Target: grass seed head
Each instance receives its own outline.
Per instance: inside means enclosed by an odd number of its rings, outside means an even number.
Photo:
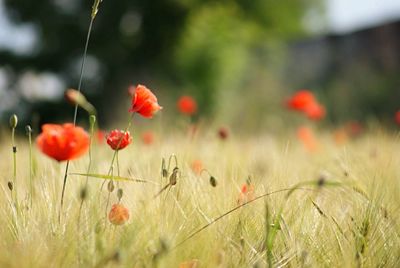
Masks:
[[[9,191],[13,191],[13,183],[10,181],[8,181],[7,186],[8,184],[8,188],[11,190]]]

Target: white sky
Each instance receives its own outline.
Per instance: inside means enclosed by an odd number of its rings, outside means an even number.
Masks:
[[[364,28],[371,26],[378,25],[387,21],[400,20],[400,0],[325,0],[327,5],[328,29],[333,32],[342,33]],[[17,53],[28,54],[33,50],[35,45],[38,41],[37,29],[33,25],[27,24],[16,26],[12,24],[8,18],[3,5],[3,0],[0,0],[0,49],[6,49]]]
[[[389,21],[400,20],[400,0],[327,0],[327,8],[328,24],[330,29],[335,32],[347,32],[380,24]]]

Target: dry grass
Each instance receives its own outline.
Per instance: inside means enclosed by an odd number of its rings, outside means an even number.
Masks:
[[[61,224],[58,220],[59,201],[65,164],[59,164],[35,151],[36,167],[34,182],[33,207],[29,206],[28,195],[29,185],[28,144],[23,140],[17,140],[18,148],[17,186],[20,208],[18,212],[13,208],[7,183],[12,176],[12,156],[9,141],[2,141],[0,152],[1,187],[0,206],[0,267],[155,267],[177,267],[182,263],[197,259],[197,267],[265,267],[271,264],[276,267],[400,267],[400,221],[399,217],[400,199],[400,142],[389,134],[370,134],[341,146],[336,146],[327,134],[320,134],[323,146],[319,152],[309,154],[294,137],[287,138],[266,136],[246,139],[232,138],[224,142],[217,140],[212,133],[206,133],[193,140],[181,135],[164,136],[151,146],[142,145],[139,141],[120,152],[121,175],[145,179],[155,183],[120,182],[119,186],[125,191],[121,202],[130,209],[130,220],[123,226],[104,225],[107,190],[100,191],[101,179],[89,178],[89,192],[79,221],[80,189],[86,179],[78,176],[69,176]],[[195,231],[236,206],[241,187],[250,175],[256,196],[308,182],[289,195],[287,191],[273,194],[246,205],[215,222],[182,244],[176,246]],[[160,176],[161,158],[177,154],[180,173],[177,184],[154,199],[154,195],[169,181]],[[105,144],[94,147],[93,172],[106,174],[113,153]],[[200,177],[192,172],[190,164],[198,158],[216,178],[218,185],[213,189],[205,172]],[[86,172],[88,156],[72,163],[70,172]],[[111,204],[118,201],[115,190],[111,196]],[[325,181],[322,186],[316,185],[321,178]],[[338,181],[340,185],[329,185]]]

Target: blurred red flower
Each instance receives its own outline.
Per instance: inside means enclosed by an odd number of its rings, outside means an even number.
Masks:
[[[192,171],[197,175],[200,175],[202,170],[203,170],[203,165],[202,161],[197,159],[192,162],[191,167]]]
[[[313,132],[310,128],[303,126],[304,127],[299,127],[297,131],[297,135],[299,139],[303,144],[306,149],[311,152],[314,152],[318,150],[319,146],[317,139],[315,137]]]
[[[320,104],[316,102],[312,103],[309,104],[309,105],[305,107],[304,111],[308,118],[312,120],[319,120],[323,118],[324,118],[326,112],[324,107]]]
[[[129,218],[129,210],[121,204],[114,204],[111,209],[108,216],[110,222],[115,225],[121,225],[125,223]]]
[[[149,131],[142,133],[142,139],[143,143],[147,145],[151,145],[154,141],[155,138],[153,132]]]
[[[400,110],[396,112],[395,115],[395,120],[398,125],[400,125]]]
[[[364,129],[363,125],[360,123],[356,121],[351,121],[347,123],[346,122],[345,128],[348,135],[354,138],[358,137],[359,136],[363,133]]]
[[[195,114],[197,111],[197,104],[195,100],[190,96],[184,96],[180,97],[177,103],[177,106],[179,110],[182,114],[191,115]]]
[[[324,106],[319,103],[311,92],[307,90],[299,90],[289,99],[287,100],[286,104],[289,109],[295,110],[304,113],[309,119],[314,120],[319,120],[325,117],[326,111],[324,107]]]
[[[289,108],[295,110],[299,111],[303,111],[310,105],[316,102],[314,95],[309,91],[307,90],[299,90],[289,99],[288,99],[286,103]]]
[[[142,85],[138,85],[135,90],[134,93],[129,93],[132,94],[132,102],[131,107],[128,112],[134,113],[136,112],[142,115],[143,117],[148,118],[152,118],[153,115],[162,108],[162,107],[158,104],[156,96],[146,87]]]
[[[36,141],[39,148],[43,153],[52,158],[58,161],[72,160],[78,158],[86,153],[89,147],[89,136],[83,128],[75,126],[71,123],[67,123],[62,125],[54,124],[44,124],[42,127],[42,133],[38,136]]]
[[[114,150],[119,150],[123,149],[129,145],[132,141],[132,138],[129,131],[124,132],[124,131],[119,130],[115,129],[117,130],[113,130],[106,136],[107,144]]]
[[[228,138],[229,136],[229,132],[227,128],[223,127],[221,127],[220,129],[219,127],[218,134],[219,138],[222,140],[224,140]]]

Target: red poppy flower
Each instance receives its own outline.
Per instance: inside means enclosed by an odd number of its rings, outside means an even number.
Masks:
[[[319,120],[323,118],[324,118],[326,112],[324,107],[318,103],[316,102],[312,102],[314,103],[311,103],[304,108],[304,112],[310,120]]]
[[[196,113],[197,111],[197,104],[195,100],[192,97],[188,96],[181,96],[177,103],[177,106],[180,112],[187,115],[192,115]]]
[[[142,133],[142,139],[143,143],[147,145],[151,145],[154,141],[154,136],[153,132],[149,131]]]
[[[129,218],[129,210],[121,204],[114,204],[111,209],[108,216],[110,222],[115,225],[121,225],[125,223]]]
[[[395,115],[395,120],[398,125],[400,125],[400,110],[396,112]]]
[[[158,103],[157,100],[156,96],[146,87],[142,85],[138,85],[136,88],[132,97],[132,102],[131,107],[128,111],[133,113],[136,112],[140,114],[144,117],[147,118],[152,118],[153,115],[162,108]]]
[[[289,108],[295,110],[300,111],[304,111],[307,107],[316,102],[314,95],[309,91],[307,90],[301,90],[297,92],[289,99],[288,99],[286,103]]]
[[[83,128],[75,126],[70,123],[61,125],[55,124],[44,124],[42,127],[42,132],[37,138],[37,145],[42,152],[48,156],[58,161],[72,160],[77,158],[85,154],[89,147],[89,136]]]
[[[202,161],[197,159],[192,162],[191,167],[192,171],[197,175],[200,175],[202,170],[203,170],[203,165]]]
[[[117,130],[113,130],[106,136],[107,144],[114,150],[121,150],[128,146],[132,141],[132,138],[129,131],[125,132],[120,130],[115,129]]]

